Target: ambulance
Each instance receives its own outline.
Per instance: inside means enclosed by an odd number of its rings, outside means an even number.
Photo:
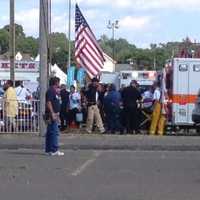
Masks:
[[[152,71],[145,70],[141,71],[121,71],[120,74],[120,88],[126,87],[130,85],[130,83],[132,80],[136,80],[138,83],[141,89],[144,90],[150,86],[152,86],[155,81],[156,81],[157,77],[157,73],[156,71]]]
[[[117,90],[121,89],[120,88],[120,84],[119,73],[117,72],[101,72],[99,79],[100,79],[100,83],[105,84],[113,84],[115,85]]]
[[[163,113],[167,116],[168,124],[171,124],[173,126],[193,126],[192,117],[192,113],[197,96],[198,91],[200,87],[200,58],[174,58],[167,61],[163,73],[163,87],[162,89]]]

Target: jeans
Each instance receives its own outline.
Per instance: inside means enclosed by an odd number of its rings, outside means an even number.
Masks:
[[[52,122],[48,124],[47,128],[46,139],[45,151],[48,153],[51,152],[56,152],[58,149],[58,138],[59,132],[58,123],[54,121],[52,121]]]
[[[63,130],[68,126],[69,118],[69,114],[67,112],[61,111],[60,115],[61,125],[61,129],[63,129]]]
[[[108,131],[111,131],[111,133],[115,133],[115,131],[122,131],[123,128],[122,127],[120,120],[120,108],[116,106],[109,106],[107,112],[108,110],[107,115],[107,127]]]

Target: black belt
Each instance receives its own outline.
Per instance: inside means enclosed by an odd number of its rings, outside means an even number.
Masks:
[[[98,105],[95,103],[88,103],[89,108],[91,106]]]

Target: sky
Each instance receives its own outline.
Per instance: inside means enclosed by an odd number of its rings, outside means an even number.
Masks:
[[[112,34],[111,30],[107,28],[108,21],[114,22],[118,19],[119,23],[119,28],[115,30],[115,39],[124,38],[138,47],[143,48],[148,48],[151,43],[165,43],[171,41],[182,41],[183,38],[190,37],[192,41],[200,42],[200,27],[199,23],[200,15],[200,0],[122,0],[72,0],[72,40],[74,35],[74,5],[77,3],[91,28],[98,39],[104,34],[111,38]],[[15,0],[16,11],[15,14],[16,23],[23,25],[26,35],[31,36],[38,37],[39,27],[39,0]],[[68,33],[68,0],[52,0],[52,32],[61,32]],[[9,0],[0,0],[0,28],[9,23]]]

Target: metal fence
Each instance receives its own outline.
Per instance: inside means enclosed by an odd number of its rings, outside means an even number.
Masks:
[[[4,99],[0,99],[0,133],[39,133],[39,102],[38,100],[20,101],[11,101],[13,100],[5,101]],[[16,111],[16,115],[13,115],[13,112],[15,113],[15,111],[13,111],[12,113],[12,109]]]

